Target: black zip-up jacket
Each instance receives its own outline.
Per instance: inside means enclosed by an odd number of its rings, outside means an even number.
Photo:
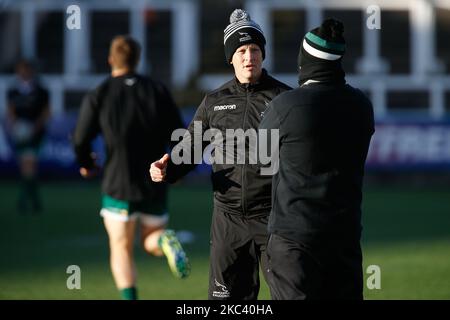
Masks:
[[[166,152],[169,146],[171,134],[175,129],[184,127],[180,114],[168,90],[161,84],[149,78],[131,73],[117,77],[110,77],[94,90],[86,95],[82,104],[73,138],[75,151],[80,167],[92,168],[94,164],[91,154],[91,142],[97,134],[102,133],[105,142],[106,154],[102,186],[102,192],[117,199],[132,201],[139,201],[151,196],[162,187],[151,181],[148,172],[149,164]]]
[[[260,129],[279,129],[280,148],[279,159],[279,172],[274,176],[273,187],[273,206],[269,221],[269,231],[291,240],[311,246],[322,245],[326,242],[337,244],[347,240],[353,243],[361,238],[361,208],[364,167],[371,137],[374,132],[374,120],[372,104],[361,91],[346,84],[322,83],[309,84],[280,95],[272,103],[260,125]]]
[[[201,121],[202,127],[202,136],[206,129],[214,128],[221,130],[224,140],[226,136],[226,129],[241,129],[245,131],[249,129],[257,130],[263,114],[271,100],[279,94],[292,88],[269,76],[264,69],[258,84],[241,84],[236,78],[226,83],[219,88],[207,94],[198,108],[194,117],[188,129],[192,139],[194,135],[194,121]],[[237,151],[232,164],[212,164],[212,180],[215,206],[219,207],[232,213],[244,215],[249,217],[269,215],[271,206],[271,176],[261,176],[260,171],[260,165],[249,163],[248,143],[245,144],[245,164],[237,164]],[[170,160],[166,172],[166,181],[173,183],[194,168],[196,164],[180,164],[176,165]],[[181,143],[186,143],[193,148],[191,141],[184,139]],[[232,141],[225,141],[224,146],[229,145]],[[191,151],[191,163],[195,151]]]

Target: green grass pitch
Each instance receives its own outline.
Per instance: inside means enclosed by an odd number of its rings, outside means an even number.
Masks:
[[[19,215],[14,207],[19,184],[11,182],[0,182],[0,225],[2,229],[0,233],[0,299],[118,299],[119,295],[114,286],[108,262],[107,237],[98,213],[100,201],[100,191],[98,182],[47,182],[42,184],[41,191],[44,201],[44,212],[37,216]],[[450,190],[428,190],[408,188],[366,188],[364,196],[364,229],[363,233],[364,269],[371,265],[378,265],[381,270],[381,289],[365,289],[365,299],[450,299]],[[207,299],[209,240],[209,228],[212,205],[212,196],[209,187],[179,185],[173,187],[170,192],[171,229],[192,231],[195,236],[195,241],[184,246],[192,261],[192,274],[188,279],[180,280],[172,276],[164,259],[146,255],[137,242],[135,247],[138,272],[138,291],[141,299]],[[69,265],[78,265],[81,269],[81,290],[69,290],[66,286],[67,279],[70,275],[65,272]],[[263,281],[259,299],[271,299],[267,285]],[[365,273],[365,282],[371,274]]]

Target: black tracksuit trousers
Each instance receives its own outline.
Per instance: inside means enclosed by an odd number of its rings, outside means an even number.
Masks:
[[[311,300],[326,299],[339,300],[343,299],[358,300],[363,300],[363,284],[362,255],[359,242],[335,243],[331,245],[324,245],[319,249],[312,249],[294,241],[287,239],[276,234],[272,234],[268,242],[267,252],[269,267],[269,283],[271,294],[273,300]]]
[[[260,286],[259,275],[259,264],[267,281],[267,274],[268,268],[267,264],[266,247],[268,236],[267,225],[268,219],[267,215],[249,218],[242,215],[230,213],[223,209],[215,207],[213,214],[211,226],[210,261],[209,300],[256,300],[258,296]]]

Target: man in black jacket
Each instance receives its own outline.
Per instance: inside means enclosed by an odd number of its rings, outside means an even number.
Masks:
[[[189,274],[189,262],[173,230],[165,230],[168,220],[166,199],[167,195],[166,185],[153,183],[146,176],[148,163],[166,150],[170,141],[171,131],[184,126],[177,108],[168,90],[160,83],[139,75],[134,72],[139,60],[140,46],[135,40],[127,36],[116,36],[110,46],[109,62],[112,69],[110,77],[94,90],[86,95],[82,105],[74,135],[75,152],[81,167],[80,172],[83,177],[89,177],[95,174],[97,170],[96,163],[91,151],[91,142],[97,134],[102,133],[105,142],[107,159],[105,163],[102,187],[102,208],[101,213],[109,238],[111,255],[110,259],[112,272],[123,299],[137,299],[135,267],[133,257],[133,247],[136,222],[138,217],[141,224],[141,239],[143,247],[148,253],[159,256],[165,254],[171,269],[175,276],[182,278]]]
[[[222,138],[230,134],[230,129],[248,133],[247,138],[238,137],[238,144],[228,136],[225,143],[215,143],[212,179],[214,194],[214,211],[212,219],[211,234],[209,299],[256,299],[259,291],[259,264],[261,263],[264,275],[267,270],[265,250],[268,237],[267,228],[267,221],[271,206],[271,176],[261,176],[260,167],[249,155],[249,151],[255,147],[252,132],[256,133],[261,118],[269,103],[274,97],[290,88],[270,76],[262,68],[265,40],[262,30],[249,16],[247,12],[237,9],[231,15],[230,24],[224,31],[224,41],[226,61],[234,66],[235,78],[205,96],[196,113],[189,127],[187,135],[180,144],[189,153],[190,163],[174,164],[175,147],[172,153],[172,159],[167,155],[152,164],[150,170],[153,181],[163,181],[174,182],[182,177],[195,167],[195,142],[211,129],[216,129]],[[243,148],[245,154],[233,152]],[[225,155],[226,160],[220,161],[221,155]]]
[[[273,206],[269,221],[270,240],[267,246],[271,277],[270,286],[272,299],[362,299],[363,287],[362,264],[362,254],[360,246],[362,187],[365,162],[371,137],[374,132],[373,108],[370,102],[361,91],[346,84],[341,62],[345,49],[342,23],[329,18],[319,27],[307,33],[303,40],[299,55],[299,88],[283,94],[274,100],[261,123],[260,129],[279,129],[279,170],[273,180]]]

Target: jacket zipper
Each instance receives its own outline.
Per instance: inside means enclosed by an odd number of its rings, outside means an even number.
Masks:
[[[246,144],[246,142],[244,139],[244,152],[245,150],[244,157],[244,163],[242,166],[242,173],[241,171],[242,181],[242,212],[245,217],[246,215],[247,204],[246,201],[246,162],[247,148],[245,148]],[[245,129],[246,131],[245,125],[247,121],[247,115],[249,100],[249,90],[250,89],[246,88],[246,101],[244,115],[243,123],[242,128],[245,133]]]

